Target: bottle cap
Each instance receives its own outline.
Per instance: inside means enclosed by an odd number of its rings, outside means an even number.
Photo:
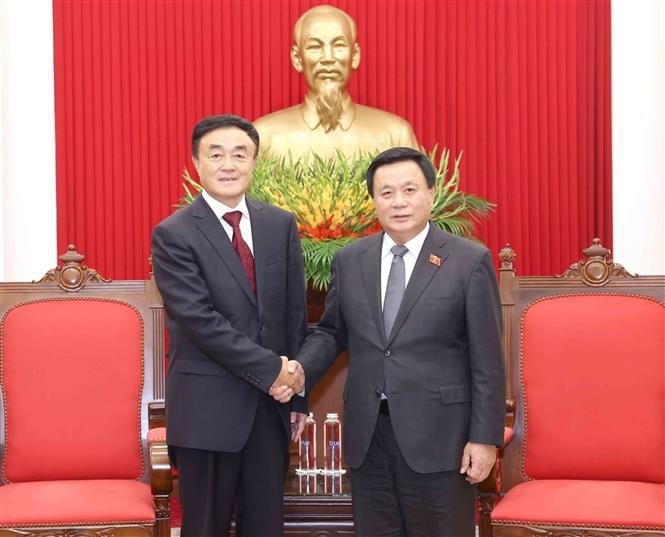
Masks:
[[[328,418],[326,419],[336,419],[338,418],[338,414],[336,413],[327,413],[326,417]]]

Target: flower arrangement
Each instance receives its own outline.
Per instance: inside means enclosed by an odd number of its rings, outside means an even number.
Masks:
[[[369,235],[381,229],[375,215],[372,199],[368,196],[364,174],[376,153],[360,153],[350,160],[339,151],[334,158],[323,158],[313,153],[299,160],[260,156],[254,169],[252,184],[248,193],[252,197],[287,210],[294,214],[298,225],[305,266],[305,276],[314,289],[325,290],[330,282],[330,266],[335,252],[341,247],[360,237]],[[436,170],[436,185],[431,220],[437,226],[455,234],[471,236],[475,222],[487,216],[493,209],[493,205],[482,198],[459,191],[459,165],[461,154],[454,160],[452,172],[449,172],[450,151],[444,148],[436,163],[436,147],[428,155]],[[178,207],[192,202],[201,189],[200,184],[193,180],[185,167],[183,173],[185,194],[179,201]]]

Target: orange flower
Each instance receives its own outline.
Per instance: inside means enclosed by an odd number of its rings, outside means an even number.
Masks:
[[[299,224],[299,234],[301,238],[305,237],[317,240],[327,240],[345,237],[357,238],[361,236],[369,235],[381,230],[378,220],[373,220],[371,224],[363,230],[362,228],[366,225],[367,219],[362,217],[360,219],[362,223],[358,228],[352,230],[339,225],[338,223],[333,222],[333,217],[330,217],[324,221],[313,226],[305,224]],[[357,230],[359,227],[362,231]]]
[[[332,223],[332,217],[330,217],[323,222],[317,224],[314,226],[310,226],[302,224],[299,227],[299,233],[301,237],[306,237],[318,240],[337,239],[343,237],[351,237],[356,238],[360,235],[358,233],[344,228]]]

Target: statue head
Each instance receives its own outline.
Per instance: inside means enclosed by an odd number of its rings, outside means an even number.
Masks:
[[[316,108],[324,130],[328,132],[336,128],[343,110],[344,101],[348,98],[347,86],[352,70],[356,70],[360,62],[360,48],[356,40],[356,25],[352,18],[342,10],[328,5],[321,5],[309,9],[299,18],[294,27],[291,54],[291,62],[295,70],[304,75],[308,88],[308,96]]]

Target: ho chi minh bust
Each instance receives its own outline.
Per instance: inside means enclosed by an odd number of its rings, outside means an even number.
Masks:
[[[395,146],[419,147],[410,123],[398,116],[378,109],[354,103],[348,91],[348,83],[352,70],[357,69],[360,62],[360,48],[356,40],[356,24],[346,12],[328,5],[321,5],[310,9],[299,18],[294,27],[291,60],[293,68],[304,75],[308,88],[306,96],[302,103],[261,117],[253,123],[259,132],[262,146],[267,148],[271,155],[281,157],[291,154],[296,159],[312,151],[323,157],[333,156],[337,148],[349,157],[359,150],[368,151],[382,150]]]

